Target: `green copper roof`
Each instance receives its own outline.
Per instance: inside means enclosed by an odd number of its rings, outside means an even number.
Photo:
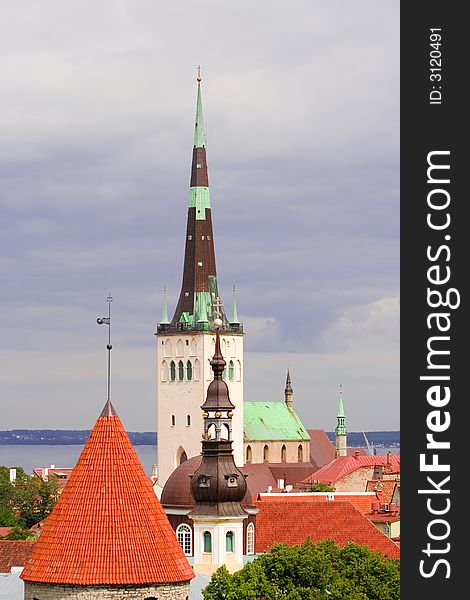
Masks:
[[[346,435],[347,433],[345,422],[345,416],[341,391],[339,401],[337,413],[337,425],[335,429],[335,435]]]
[[[285,402],[247,402],[245,401],[243,405],[244,409],[244,441],[272,440],[297,441],[307,441],[311,438],[302,423],[293,408],[288,406]]]
[[[210,199],[209,188],[200,186],[190,187],[189,196],[189,208],[196,208],[196,220],[205,220],[206,214],[205,208],[210,208]]]
[[[235,287],[233,287],[232,306],[232,317],[230,321],[230,323],[236,324],[240,324],[238,319],[236,303],[235,294]]]
[[[201,88],[199,83],[198,86],[197,100],[196,117],[195,130],[194,139],[194,147],[205,147],[204,125],[202,107]]]

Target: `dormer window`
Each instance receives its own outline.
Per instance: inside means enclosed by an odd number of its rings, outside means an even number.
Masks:
[[[212,476],[202,474],[198,476],[198,486],[201,488],[209,488]]]
[[[237,487],[237,479],[239,476],[239,474],[235,473],[231,473],[233,474],[225,474],[224,476],[227,482],[227,487]]]

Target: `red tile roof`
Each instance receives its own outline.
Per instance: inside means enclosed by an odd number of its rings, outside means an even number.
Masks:
[[[335,448],[325,431],[321,429],[307,429],[311,439],[310,444],[310,456],[311,462],[319,468],[322,467],[335,459]]]
[[[338,457],[328,464],[316,471],[310,476],[303,480],[301,484],[307,484],[319,481],[330,483],[334,483],[341,480],[347,475],[361,468],[367,467],[384,466],[384,473],[391,474],[400,472],[400,454],[384,455],[362,455],[358,454],[353,456],[342,456]]]
[[[292,501],[287,493],[284,502],[274,501],[265,497],[255,503],[259,511],[256,518],[256,552],[266,552],[277,543],[286,543],[291,546],[300,544],[308,538],[315,542],[322,540],[332,540],[341,547],[351,542],[361,545],[366,545],[372,550],[381,552],[391,558],[399,558],[399,547],[363,515],[350,502],[334,501]]]
[[[70,477],[53,510],[45,522],[42,532],[21,575],[21,579],[38,582],[83,585],[170,583],[191,580],[195,575],[186,558],[122,424],[109,401],[96,423],[82,451]]]
[[[24,566],[37,540],[0,540],[0,573],[9,573],[14,566],[19,567]]]
[[[369,480],[366,485],[366,489],[369,491],[374,491],[379,490],[379,497],[382,503],[388,503],[392,502],[393,495],[397,486],[397,482],[393,480]]]
[[[332,492],[331,495],[333,499],[328,501],[341,502],[349,502],[362,514],[371,513],[372,503],[377,497],[375,493],[369,492],[359,492],[355,493],[349,492]],[[288,495],[288,501],[292,503],[303,502],[319,502],[317,501],[325,502],[329,493],[323,492],[302,493],[287,493],[280,493],[260,494],[258,497],[259,500],[266,500],[274,502],[278,501],[282,502],[286,500],[286,495]]]

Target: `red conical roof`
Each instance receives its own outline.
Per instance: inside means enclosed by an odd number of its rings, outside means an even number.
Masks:
[[[188,581],[195,576],[178,542],[158,499],[121,422],[109,401],[93,428],[67,483],[52,512],[45,522],[43,530],[21,574],[21,579],[37,582],[85,585],[165,583]]]

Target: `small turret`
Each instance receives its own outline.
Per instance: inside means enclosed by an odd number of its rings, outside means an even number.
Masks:
[[[292,406],[293,398],[293,390],[291,384],[290,371],[288,368],[287,373],[286,384],[284,392],[284,396],[285,402],[288,406]]]

